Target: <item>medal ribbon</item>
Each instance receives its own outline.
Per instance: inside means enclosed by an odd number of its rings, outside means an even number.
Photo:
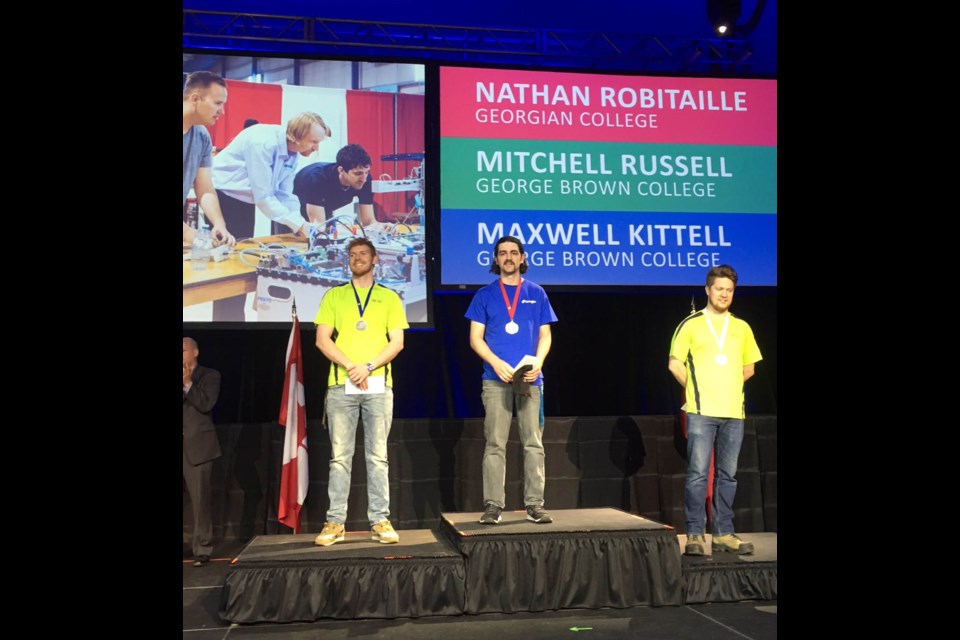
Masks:
[[[515,315],[517,302],[519,298],[520,289],[523,281],[521,277],[520,285],[518,283],[514,296],[512,305],[511,305],[504,285],[502,279],[498,280],[503,297],[511,321],[512,323]]]
[[[361,305],[359,296],[356,287],[351,279],[351,286],[353,290],[357,304],[360,317],[362,318],[366,308],[368,306],[373,289],[376,285],[374,282],[371,286],[366,297],[366,299],[362,306]]]
[[[719,351],[722,352],[728,328],[730,315],[729,312],[725,312],[725,320],[721,331],[721,335],[718,337],[708,313],[704,313],[709,330],[717,344]]]

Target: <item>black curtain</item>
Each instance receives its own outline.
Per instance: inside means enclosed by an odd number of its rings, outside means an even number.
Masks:
[[[674,415],[682,403],[682,391],[667,370],[667,354],[674,329],[690,311],[691,294],[695,296],[697,309],[705,305],[704,289],[691,287],[684,291],[643,293],[572,293],[547,290],[559,321],[553,325],[553,346],[545,367],[545,414],[555,416]],[[480,399],[481,359],[469,348],[469,321],[463,317],[473,293],[436,294],[433,300],[435,329],[406,331],[405,348],[394,363],[395,418],[466,418],[484,415]],[[201,363],[219,369],[223,377],[220,401],[214,414],[217,422],[257,422],[277,420],[281,400],[288,329],[219,329],[184,327],[184,333],[198,340]],[[731,311],[751,325],[764,358],[746,387],[746,413],[777,415],[777,290],[738,290]],[[329,363],[314,345],[313,318],[303,315],[301,321],[308,419],[321,419]]]

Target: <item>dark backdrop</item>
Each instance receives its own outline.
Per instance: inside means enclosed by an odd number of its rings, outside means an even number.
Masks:
[[[674,328],[690,311],[691,295],[695,295],[698,310],[706,304],[703,287],[665,292],[575,293],[546,290],[560,322],[553,324],[553,346],[545,364],[544,412],[550,416],[676,415],[683,392],[667,370],[667,353]],[[413,419],[464,418],[484,416],[480,400],[481,360],[469,347],[469,321],[463,317],[473,295],[469,292],[434,295],[435,330],[406,331],[405,347],[394,363],[395,417]],[[214,414],[217,423],[276,421],[280,410],[288,329],[230,329],[196,328],[186,325],[183,332],[199,341],[201,362],[222,371],[223,381],[220,400]],[[746,413],[777,415],[777,290],[738,289],[731,310],[751,325],[764,358],[757,366],[755,377],[746,383]],[[315,346],[313,317],[301,317],[307,416],[311,419],[321,419],[329,363]],[[535,267],[528,274],[535,283]]]

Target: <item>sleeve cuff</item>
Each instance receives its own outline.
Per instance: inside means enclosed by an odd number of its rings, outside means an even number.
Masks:
[[[284,218],[279,221],[291,228],[292,232],[295,233],[308,221],[298,214],[297,215]]]

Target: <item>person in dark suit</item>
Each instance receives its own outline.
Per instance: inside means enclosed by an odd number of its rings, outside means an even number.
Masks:
[[[194,523],[192,544],[193,566],[197,568],[206,564],[212,551],[212,490],[211,486],[213,461],[222,455],[211,413],[219,397],[221,378],[219,371],[199,365],[197,361],[199,350],[196,341],[188,337],[183,337],[183,474],[192,503]]]

